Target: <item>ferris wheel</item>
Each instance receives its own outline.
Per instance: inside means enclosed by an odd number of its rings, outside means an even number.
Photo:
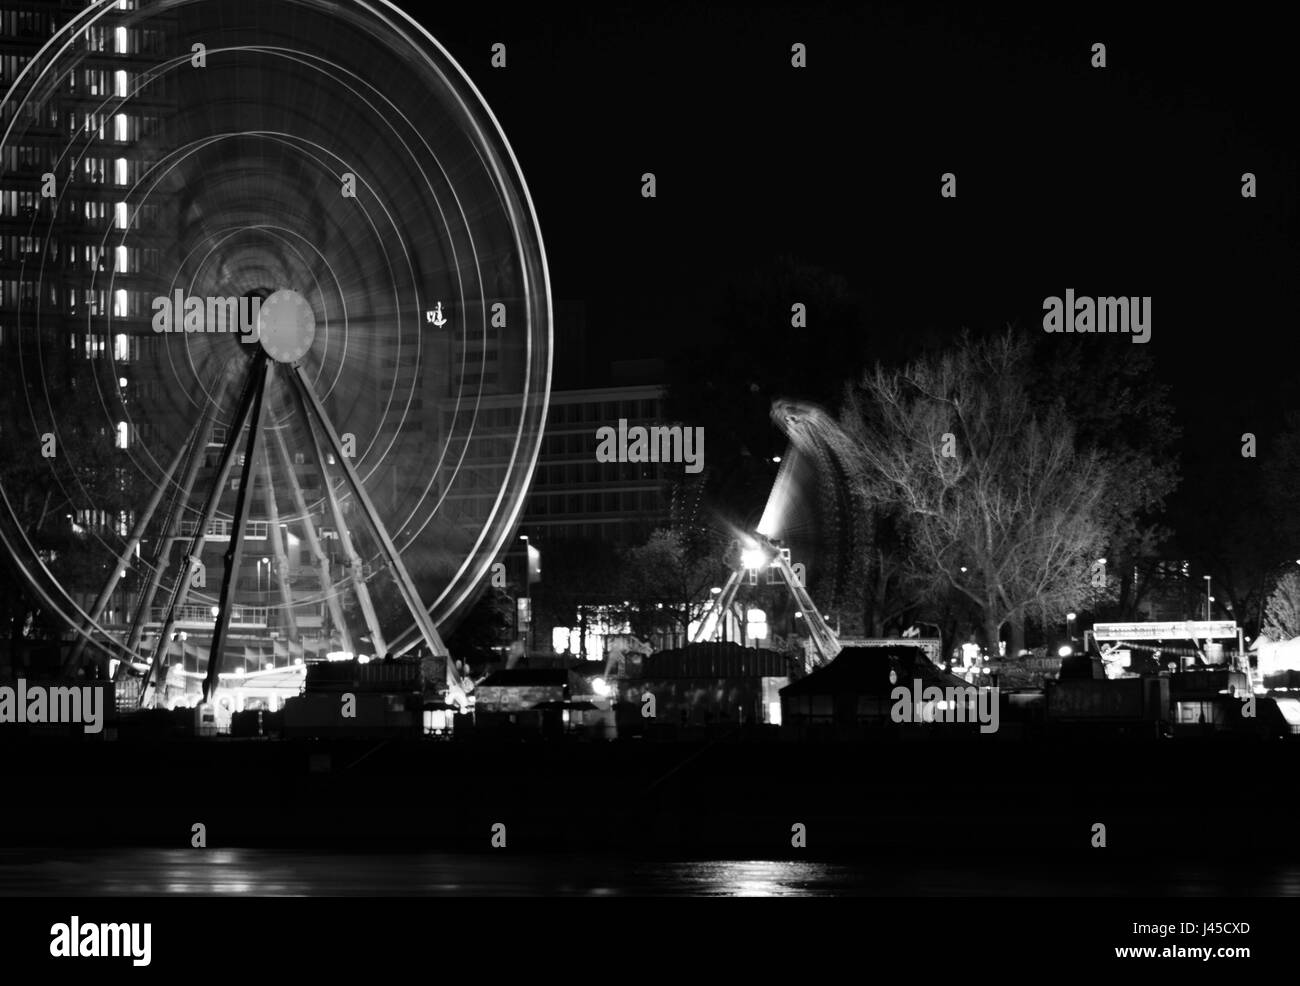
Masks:
[[[547,267],[537,219],[518,163],[495,118],[466,74],[434,37],[384,0],[98,0],[40,46],[5,93],[0,188],[16,208],[2,218],[26,248],[6,269],[0,433],[0,537],[20,573],[72,641],[61,658],[68,674],[88,663],[143,678],[140,703],[148,705],[169,663],[193,661],[208,699],[233,663],[277,667],[329,652],[397,656],[416,649],[446,657],[442,634],[472,600],[517,525],[539,451],[550,386],[551,320]],[[448,659],[449,693],[463,686]]]

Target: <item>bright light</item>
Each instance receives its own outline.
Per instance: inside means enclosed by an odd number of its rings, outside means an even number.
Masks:
[[[760,623],[766,621],[766,615],[764,610],[756,608],[752,608],[747,611],[746,616],[747,622],[754,623]]]
[[[1067,614],[1067,620],[1072,621],[1076,619],[1077,617],[1075,613],[1072,612]]]
[[[1063,645],[1058,650],[1058,655],[1063,658],[1071,656],[1073,652],[1072,646],[1068,645]]]
[[[570,633],[570,627],[552,627],[552,644],[553,650],[558,654],[568,652]]]
[[[603,677],[595,677],[592,682],[593,691],[599,696],[604,697],[608,697],[612,692],[612,688]]]
[[[213,605],[210,609],[211,615],[216,618],[220,612],[219,606]]]
[[[717,595],[721,593],[722,589],[719,587],[711,587],[709,591],[713,595]]]
[[[303,658],[299,657],[301,658],[296,658],[294,662],[296,666],[303,666],[304,662]]]
[[[965,566],[961,566],[960,570],[963,574],[967,572],[967,567]]]
[[[274,666],[272,662],[264,662],[264,670],[272,670]]]
[[[234,674],[237,676],[241,676],[245,675],[245,669],[242,665],[234,669]]]
[[[120,377],[118,382],[120,388],[126,388],[128,385],[128,380],[124,377]]]
[[[370,656],[366,655],[361,655],[357,657],[357,662],[360,664],[368,664],[371,660]]]
[[[756,570],[764,567],[768,562],[767,554],[760,548],[747,548],[742,550],[741,557],[742,566],[748,570]]]
[[[781,457],[779,456],[775,456],[771,459],[773,463],[780,463],[781,461]]]
[[[326,654],[326,661],[348,661],[354,659],[354,653],[345,651],[333,651]]]
[[[129,432],[129,428],[126,421],[118,422],[117,429],[116,444],[118,448],[124,449],[128,447]]]

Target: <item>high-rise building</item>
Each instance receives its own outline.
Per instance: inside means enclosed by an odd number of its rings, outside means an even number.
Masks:
[[[136,0],[119,0],[77,36],[62,57],[36,60],[51,38],[91,4],[69,0],[0,0],[0,93],[14,93],[4,104],[0,124],[7,132],[0,161],[0,357],[13,369],[23,360],[24,382],[32,386],[52,354],[80,367],[72,375],[113,380],[101,393],[112,427],[108,440],[124,451],[149,424],[132,418],[125,410],[133,395],[147,394],[158,383],[138,371],[149,336],[150,305],[165,238],[157,234],[175,220],[175,205],[165,195],[132,204],[132,190],[158,159],[175,105],[175,87],[168,78],[145,79],[169,45],[168,18],[155,18],[146,29],[130,22]],[[130,510],[105,510],[85,506],[57,519],[88,538],[119,536],[133,520]],[[111,602],[105,619],[123,620],[129,601],[123,591]],[[73,590],[77,604],[87,607],[94,591]],[[44,385],[57,392],[61,380],[54,375]]]
[[[683,472],[682,465],[662,462],[626,463],[596,461],[597,431],[603,427],[616,427],[621,419],[630,427],[665,425],[665,389],[657,384],[553,392],[534,482],[521,529],[542,544],[547,540],[596,539],[626,546],[642,542],[654,528],[668,523],[671,485]]]

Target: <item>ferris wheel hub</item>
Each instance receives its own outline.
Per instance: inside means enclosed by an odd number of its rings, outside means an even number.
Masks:
[[[316,332],[315,317],[310,303],[299,293],[290,289],[280,289],[271,294],[261,305],[259,324],[259,339],[264,350],[274,361],[292,364],[302,359],[310,349],[314,341]]]

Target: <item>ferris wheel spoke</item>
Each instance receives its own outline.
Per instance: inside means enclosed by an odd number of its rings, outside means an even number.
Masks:
[[[260,453],[268,516],[268,531],[276,561],[277,582],[289,635],[288,645],[291,649],[298,641],[298,628],[289,579],[290,565],[285,548],[283,532],[281,528],[271,465],[270,447],[263,443]]]
[[[299,393],[300,407],[322,478],[322,484],[335,526],[339,542],[345,557],[354,593],[362,610],[364,620],[371,635],[371,643],[377,657],[386,655],[387,647],[365,577],[363,562],[356,548],[329,472],[327,458],[312,423],[312,415],[297,389],[294,393]],[[347,462],[340,445],[334,452],[341,461]]]
[[[235,419],[228,432],[215,478],[213,480],[188,553],[186,566],[176,579],[149,670],[144,679],[140,699],[140,707],[148,707],[153,697],[157,676],[170,643],[170,638],[175,628],[178,610],[185,604],[192,586],[194,573],[201,565],[202,550],[207,541],[209,527],[214,517],[235,460],[235,450],[256,399],[259,412],[268,366],[262,353],[255,355],[255,366],[242,393]]]
[[[216,405],[211,405],[201,419],[199,429],[189,447],[189,461],[181,486],[172,504],[146,586],[141,596],[122,660],[114,678],[121,681],[126,675],[129,663],[137,658],[139,645],[161,580],[170,566],[171,553],[180,537],[180,527],[184,512],[203,464],[204,452],[212,434]]]
[[[263,414],[263,400],[272,363],[260,352],[255,358],[254,376],[256,380],[252,409],[249,415],[248,431],[229,547],[225,556],[225,564],[218,605],[218,616],[211,640],[206,677],[204,683],[204,701],[210,700],[215,693],[223,657],[223,646],[228,632],[231,613],[231,594],[237,581],[250,511]]]
[[[367,491],[357,475],[348,457],[343,454],[343,445],[324,408],[314,391],[301,366],[297,364],[292,371],[297,390],[305,406],[315,418],[327,438],[355,498],[371,525],[382,552],[407,607],[425,639],[431,654],[447,658],[448,684],[463,696],[463,686],[455,672],[447,650],[422,601],[408,571]]]
[[[325,598],[333,626],[340,636],[340,643],[345,651],[353,651],[351,638],[337,594],[334,590],[328,559],[321,544],[306,503],[305,498],[282,433],[279,429],[273,429],[276,445],[287,477],[297,516],[302,519],[309,551],[317,569],[322,594]]]
[[[79,635],[63,664],[63,672],[69,676],[78,669],[85,647],[119,583],[132,556],[140,544],[156,510],[182,464],[187,449],[199,429],[197,423],[187,440],[178,450],[133,527],[123,548],[117,557],[105,583],[87,615],[84,633]],[[104,650],[96,648],[94,660],[102,666],[107,665],[108,655]]]

